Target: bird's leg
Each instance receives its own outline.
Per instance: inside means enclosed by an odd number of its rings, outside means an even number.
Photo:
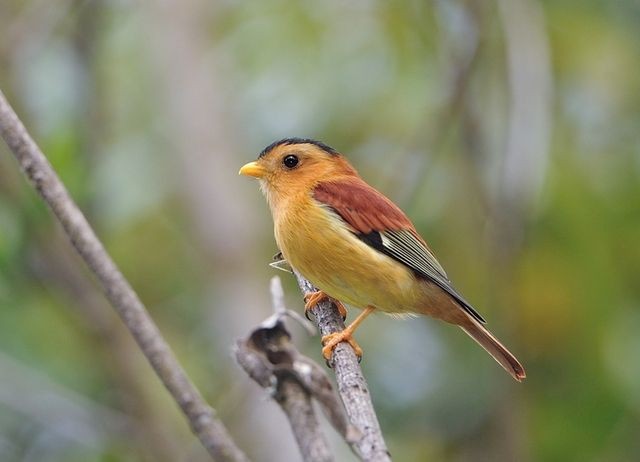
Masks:
[[[327,299],[329,299],[334,303],[338,310],[343,320],[345,320],[347,316],[347,311],[343,304],[339,301],[331,298],[325,292],[321,291],[316,291],[305,294],[304,298],[305,302],[305,316],[309,319],[308,312],[315,306],[319,303]]]
[[[363,310],[363,311],[357,318],[342,331],[329,334],[322,337],[322,346],[323,344],[322,354],[328,362],[331,358],[333,351],[338,344],[345,341],[352,347],[359,360],[362,358],[362,350],[352,336],[353,333],[364,319],[376,309],[373,307],[369,306]]]

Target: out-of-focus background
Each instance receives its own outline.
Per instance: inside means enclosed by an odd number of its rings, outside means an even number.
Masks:
[[[365,179],[403,207],[436,252],[455,284],[489,321],[489,326],[525,364],[529,379],[518,385],[459,330],[427,319],[397,320],[382,316],[369,320],[356,335],[365,352],[363,365],[391,452],[397,461],[628,461],[640,458],[640,80],[640,4],[635,0],[483,0],[315,2],[251,1],[3,0],[0,4],[0,85],[155,318],[184,365],[238,442],[257,461],[295,461],[299,456],[281,411],[233,363],[230,346],[271,313],[267,282],[274,273],[267,265],[276,250],[268,210],[255,181],[236,175],[239,167],[273,140],[288,136],[316,137],[346,154]],[[89,277],[50,214],[23,179],[5,145],[0,146],[0,461],[208,461],[174,405]],[[292,326],[295,342],[305,353],[321,362],[319,340]],[[291,278],[283,274],[289,307],[302,310],[301,298]],[[329,428],[338,461],[356,460]]]

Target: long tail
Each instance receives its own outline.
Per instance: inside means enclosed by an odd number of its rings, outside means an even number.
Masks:
[[[469,316],[468,321],[465,325],[459,325],[462,329],[480,345],[516,380],[520,383],[526,376],[525,370],[518,360],[485,328],[474,319]]]

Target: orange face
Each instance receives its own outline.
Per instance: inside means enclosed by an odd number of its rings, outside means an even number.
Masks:
[[[283,195],[289,195],[293,192],[303,189],[309,189],[322,180],[347,174],[352,175],[356,172],[342,156],[332,149],[322,144],[305,140],[287,140],[268,147],[260,154],[257,160],[244,165],[240,170],[240,174],[260,179],[262,190],[270,200],[276,200]]]

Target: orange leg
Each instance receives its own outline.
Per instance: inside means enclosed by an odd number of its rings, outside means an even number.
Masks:
[[[359,360],[362,358],[362,350],[352,336],[356,329],[365,318],[376,309],[373,307],[369,306],[363,310],[363,311],[356,319],[343,330],[341,332],[337,332],[326,335],[322,338],[322,342],[323,346],[322,353],[325,359],[328,361],[332,358],[333,351],[338,344],[342,342],[347,342],[354,350]]]
[[[308,319],[308,311],[321,302],[327,299],[331,300],[334,303],[343,319],[346,319],[347,313],[346,309],[343,304],[339,301],[331,298],[325,292],[321,291],[317,291],[305,294],[304,298],[305,302],[305,315]]]

